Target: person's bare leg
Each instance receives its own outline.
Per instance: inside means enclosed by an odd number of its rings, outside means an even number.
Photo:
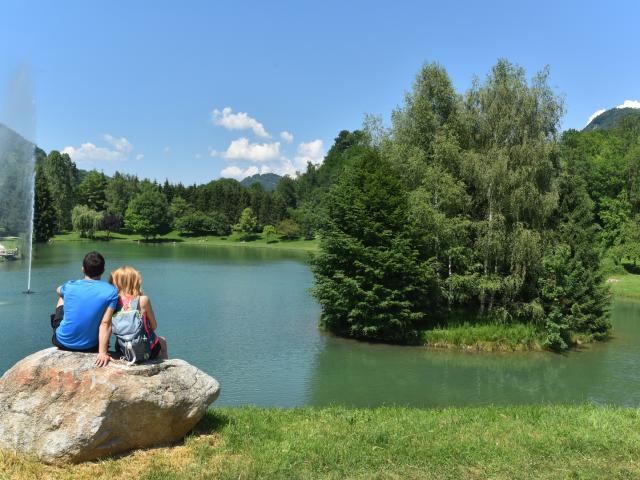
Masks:
[[[158,354],[158,358],[163,359],[168,359],[168,354],[167,343],[165,338],[161,336],[159,336],[159,340],[161,347],[161,351],[159,355]]]

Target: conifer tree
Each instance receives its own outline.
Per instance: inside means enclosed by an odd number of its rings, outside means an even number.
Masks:
[[[327,202],[329,217],[321,229],[321,252],[312,260],[316,284],[313,293],[322,306],[322,324],[332,332],[349,337],[390,342],[406,342],[416,338],[417,329],[426,324],[431,308],[438,302],[434,266],[420,258],[413,230],[408,219],[407,193],[400,182],[394,177],[390,164],[374,151],[369,150],[357,157],[331,190]]]
[[[33,226],[34,240],[37,242],[46,242],[54,236],[55,232],[57,219],[52,197],[49,187],[42,171],[42,166],[38,165],[36,168],[35,185],[34,222]]]

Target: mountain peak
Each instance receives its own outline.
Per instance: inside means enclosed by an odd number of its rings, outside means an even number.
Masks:
[[[592,114],[583,130],[584,131],[603,130],[614,128],[617,126],[621,119],[630,115],[635,115],[640,116],[640,101],[636,100],[625,100],[622,104],[610,109],[600,109]]]
[[[244,178],[240,183],[246,187],[250,187],[252,185],[256,183],[261,184],[265,191],[274,191],[277,185],[282,177],[276,174],[272,173],[266,173],[264,174],[255,174],[249,177]]]

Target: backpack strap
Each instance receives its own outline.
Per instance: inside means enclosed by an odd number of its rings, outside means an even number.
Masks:
[[[141,297],[137,296],[130,302],[129,306],[131,310],[139,310],[139,302],[140,298]]]

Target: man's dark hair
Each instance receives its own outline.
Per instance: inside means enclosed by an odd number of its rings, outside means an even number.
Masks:
[[[91,278],[95,278],[100,277],[104,273],[105,269],[105,262],[104,258],[100,253],[95,251],[91,251],[85,255],[83,262],[83,267],[85,275]]]

